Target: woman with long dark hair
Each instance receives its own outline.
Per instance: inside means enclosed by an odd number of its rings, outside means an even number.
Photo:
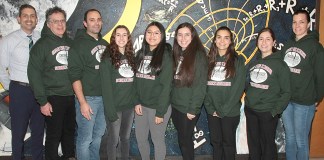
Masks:
[[[102,56],[102,60],[100,64],[100,70],[102,89],[102,93],[104,105],[106,119],[108,119],[107,123],[108,133],[108,160],[116,160],[117,155],[116,150],[118,143],[120,147],[122,159],[129,159],[129,141],[131,129],[134,117],[134,109],[133,111],[135,97],[135,93],[133,81],[134,73],[136,69],[135,64],[134,51],[133,51],[131,35],[127,27],[123,25],[118,25],[113,31],[110,41],[110,45],[106,49]]]
[[[195,125],[200,114],[201,107],[203,103],[206,92],[207,80],[207,57],[203,46],[196,30],[191,23],[182,23],[177,28],[175,32],[175,38],[173,48],[174,63],[175,71],[173,88],[171,93],[172,115],[172,119],[175,127],[178,133],[178,140],[183,159],[188,160],[194,160],[194,146],[192,138]]]
[[[166,39],[165,30],[162,24],[158,22],[152,22],[146,27],[142,48],[137,52],[136,61],[138,68],[136,74],[136,80],[135,80],[137,100],[135,108],[135,130],[139,151],[143,160],[150,160],[150,147],[148,139],[149,133],[150,133],[154,148],[154,159],[159,160],[165,159],[166,154],[165,135],[165,131],[171,114],[170,97],[172,78],[173,73],[172,72],[173,66],[171,52],[171,45],[166,43]]]
[[[218,160],[234,160],[236,152],[236,130],[239,123],[240,117],[241,98],[244,89],[246,72],[243,57],[237,54],[234,47],[233,35],[231,31],[228,27],[223,26],[216,30],[208,56],[208,73],[207,94],[204,103],[208,115],[207,116],[211,142],[214,149],[213,155],[213,159]]]
[[[277,151],[275,141],[276,130],[279,116],[283,111],[288,103],[291,94],[290,87],[290,80],[289,69],[282,59],[280,53],[276,53],[274,48],[275,40],[274,32],[269,28],[264,28],[258,33],[257,40],[257,46],[262,55],[259,54],[256,61],[250,63],[248,69],[248,74],[249,78],[246,90],[245,103],[245,109],[247,132],[247,136],[250,160],[273,160],[277,159]]]

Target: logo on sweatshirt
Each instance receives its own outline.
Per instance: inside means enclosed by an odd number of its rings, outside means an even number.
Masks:
[[[152,56],[144,56],[144,57],[138,69],[138,72],[140,73],[136,73],[136,77],[139,78],[147,79],[151,80],[155,80],[155,75],[151,75],[148,73],[151,73],[151,68],[149,67],[150,61],[151,63]]]
[[[214,86],[231,86],[231,82],[223,82],[226,78],[226,72],[225,67],[226,63],[224,62],[216,62],[215,66],[211,74],[211,80],[213,81],[209,81],[208,80],[207,85]]]
[[[69,46],[59,46],[52,50],[52,55],[55,55],[55,58],[58,63],[63,64],[60,66],[55,66],[54,69],[57,70],[63,70],[67,69],[68,62],[67,60],[68,56],[68,52],[70,48]]]
[[[180,80],[180,76],[178,75],[181,69],[182,61],[183,63],[184,58],[185,57],[181,56],[180,55],[178,63],[174,77],[174,79]]]
[[[304,51],[296,47],[292,47],[287,50],[285,55],[284,60],[290,68],[290,71],[294,73],[300,74],[301,70],[302,69],[294,68],[294,67],[298,66],[300,64],[301,60],[306,58],[306,55]]]
[[[134,73],[131,66],[129,65],[127,60],[125,59],[121,61],[121,64],[118,70],[119,74],[124,77],[129,78],[134,76]]]
[[[68,51],[61,51],[56,54],[56,58],[57,62],[59,62],[61,64],[67,65],[68,64],[67,60],[68,56]]]
[[[216,81],[222,81],[226,79],[225,74],[226,76],[226,72],[225,67],[226,63],[224,62],[217,62],[212,72],[211,76],[211,80]]]
[[[151,73],[151,67],[150,69],[149,65],[151,62],[152,56],[144,56],[144,57],[138,69],[138,73],[139,72],[143,74],[147,74]]]
[[[256,65],[250,69],[250,75],[251,83],[250,81],[251,86],[256,87],[254,88],[268,89],[269,87],[269,85],[259,84],[265,82],[268,78],[268,74],[271,75],[272,73],[272,69],[266,65],[264,64],[258,64]]]
[[[101,56],[104,51],[106,48],[106,46],[104,45],[99,45],[95,46],[91,51],[91,54],[94,55],[95,55],[97,61],[100,62],[101,62]]]

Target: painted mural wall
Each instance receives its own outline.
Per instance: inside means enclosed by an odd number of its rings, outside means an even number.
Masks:
[[[232,29],[235,37],[235,47],[238,53],[243,55],[247,64],[257,53],[257,49],[255,43],[255,39],[259,30],[265,27],[270,27],[275,31],[277,39],[276,48],[280,50],[292,33],[291,24],[293,11],[301,8],[309,11],[311,18],[311,28],[315,28],[315,0],[206,0],[103,0],[26,0],[22,1],[0,0],[0,35],[4,36],[19,28],[16,18],[19,6],[24,3],[28,3],[34,6],[37,11],[39,22],[36,29],[40,31],[45,20],[45,12],[48,7],[59,6],[63,8],[67,13],[68,20],[67,24],[68,34],[73,37],[77,29],[82,27],[83,15],[85,11],[91,8],[95,8],[101,11],[104,24],[102,32],[108,42],[112,31],[116,25],[121,24],[126,25],[132,33],[135,51],[140,50],[143,39],[146,26],[152,21],[158,21],[162,23],[166,29],[167,42],[173,44],[176,28],[180,23],[187,22],[194,24],[207,51],[210,46],[214,33],[219,26],[227,26]],[[5,99],[7,92],[6,93],[0,85],[0,155],[11,155],[11,150],[10,117],[8,109],[8,99]],[[212,149],[209,143],[209,135],[206,114],[203,109],[194,134],[194,142],[197,154],[212,154]],[[181,152],[178,147],[175,129],[171,120],[168,125],[166,134],[168,155],[177,155]],[[237,130],[237,150],[239,154],[247,154],[248,150],[246,142],[245,123],[244,113],[242,112],[241,117],[241,121]],[[276,142],[278,146],[278,152],[284,152],[284,132],[281,120],[278,126]],[[134,132],[132,132],[131,149],[131,154],[138,155],[138,152]],[[26,134],[26,154],[29,154],[29,133]]]

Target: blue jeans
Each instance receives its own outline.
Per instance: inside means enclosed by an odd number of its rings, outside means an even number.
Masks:
[[[82,116],[80,109],[80,102],[79,104],[77,97],[76,100],[76,112],[77,132],[76,147],[77,159],[80,160],[98,160],[100,159],[99,152],[101,141],[101,139],[104,134],[106,127],[106,123],[104,114],[103,101],[101,96],[85,96],[85,98],[87,102],[90,106],[93,112],[91,116],[91,120],[87,120],[86,118]]]
[[[282,117],[284,125],[285,130],[286,146],[286,159],[289,160],[308,160],[309,158],[309,135],[312,122],[315,112],[315,105],[305,106],[307,105],[301,105],[296,103],[290,102],[287,107],[283,113]]]

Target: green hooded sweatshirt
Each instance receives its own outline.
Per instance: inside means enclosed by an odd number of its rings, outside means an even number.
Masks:
[[[159,76],[150,69],[148,67],[151,61],[154,52],[148,52],[142,61],[141,65],[137,66],[138,68],[135,79],[136,97],[135,105],[140,104],[145,107],[157,110],[155,116],[158,117],[163,118],[170,104],[170,95],[172,82],[173,70],[173,63],[171,53],[171,47],[166,47],[163,57],[161,69]]]
[[[100,66],[100,71],[102,90],[102,94],[104,106],[105,114],[109,121],[113,122],[118,119],[117,112],[123,111],[129,109],[133,109],[135,105],[134,98],[135,100],[135,87],[133,81],[134,73],[130,65],[129,66],[125,55],[120,54],[121,58],[121,65],[117,70],[112,63],[110,58],[108,55],[101,61]]]
[[[194,77],[192,85],[188,87],[186,86],[179,86],[173,85],[173,87],[171,95],[171,101],[172,107],[183,113],[189,113],[195,115],[199,114],[206,94],[207,80],[207,57],[205,53],[201,52],[197,52],[196,55],[194,64]],[[173,77],[175,78],[178,76],[176,75]],[[176,68],[181,68],[181,66],[180,66]]]
[[[281,114],[286,107],[289,101],[291,94],[290,81],[290,77],[289,68],[281,58],[280,53],[274,53],[264,58],[259,58],[255,61],[250,63],[248,68],[248,73],[249,79],[246,90],[245,102],[246,106],[258,112],[270,112],[272,116],[279,114]]]
[[[101,87],[99,70],[99,66],[101,58],[101,55],[104,51],[108,43],[102,38],[100,34],[98,40],[94,38],[87,34],[85,29],[78,29],[71,48],[70,53],[68,58],[69,66],[68,72],[71,83],[76,82],[74,81],[80,80],[82,85],[83,93],[86,96],[101,96]]]
[[[33,89],[35,97],[38,103],[42,106],[47,103],[47,97],[52,95],[65,96],[69,96],[73,95],[72,87],[70,81],[68,77],[68,63],[67,59],[71,43],[71,39],[64,33],[63,37],[56,36],[47,26],[46,21],[41,33],[41,37],[35,44],[32,48],[30,52],[30,56],[27,71],[28,76],[31,87]]]
[[[292,40],[288,41],[281,52],[284,60],[290,68],[291,82],[291,93],[292,91],[291,101],[303,105],[311,105],[322,100],[324,95],[324,51],[322,46],[319,42],[319,37],[318,32],[312,31],[302,38],[297,41],[293,38]]]
[[[244,64],[244,60],[242,56],[237,56],[235,62],[235,73],[234,77],[230,78],[225,77],[226,72],[225,68],[226,62],[226,56],[219,57],[219,55],[216,60],[216,64],[214,68],[212,73],[211,78],[207,83],[207,92],[204,103],[207,113],[212,115],[215,111],[219,117],[232,117],[240,115],[241,97],[243,93],[245,85],[246,73],[246,69]]]

